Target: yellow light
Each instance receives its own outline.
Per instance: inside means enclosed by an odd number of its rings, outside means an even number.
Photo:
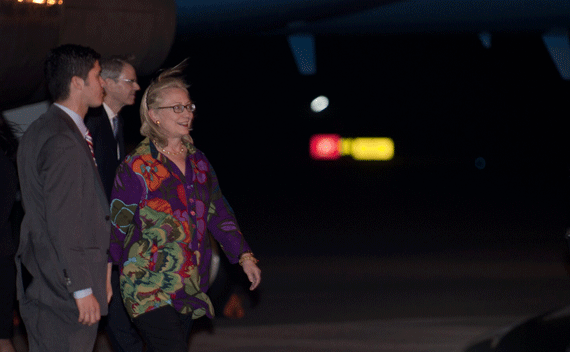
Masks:
[[[384,138],[356,138],[352,140],[351,149],[353,158],[357,160],[391,160],[394,155],[394,143],[392,139],[383,137]]]
[[[340,155],[344,156],[346,155],[350,155],[351,153],[351,147],[352,139],[348,138],[341,138],[340,141]]]
[[[45,0],[33,0],[32,2],[37,4],[41,4],[45,3]]]

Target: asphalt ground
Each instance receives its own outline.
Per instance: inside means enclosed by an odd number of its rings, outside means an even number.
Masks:
[[[524,319],[533,315],[570,303],[570,280],[565,248],[534,248],[526,251],[462,252],[429,254],[409,256],[357,256],[339,257],[331,256],[267,257],[260,264],[263,271],[263,282],[254,307],[244,294],[247,315],[241,319],[216,318],[212,321],[200,320],[195,323],[189,350],[207,352],[266,351],[459,351],[476,337],[489,331]],[[100,333],[95,352],[111,351],[105,333]],[[15,340],[18,351],[25,351],[25,337],[19,328]]]
[[[189,351],[307,352],[316,351],[459,351],[480,334],[570,303],[569,253],[564,238],[568,213],[566,180],[539,169],[541,177],[520,173],[497,176],[436,168],[406,168],[389,171],[371,165],[349,169],[331,166],[312,172],[311,177],[298,175],[304,187],[295,191],[296,183],[278,183],[279,187],[245,194],[230,191],[225,193],[236,211],[241,227],[260,260],[262,283],[254,299],[246,300],[246,317],[236,320],[218,317],[212,321],[200,320],[194,324]],[[110,351],[105,334],[101,332],[94,351]],[[25,351],[25,339],[21,329],[16,337],[18,351]],[[255,190],[241,183],[239,189]]]

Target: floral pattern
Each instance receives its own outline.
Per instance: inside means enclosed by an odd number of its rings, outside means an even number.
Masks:
[[[149,190],[154,191],[159,188],[163,180],[169,176],[169,173],[167,169],[155,159],[153,159],[148,155],[143,155],[134,160],[132,164],[133,173],[134,172],[142,176],[145,180]]]
[[[133,317],[165,305],[171,305],[181,313],[190,314],[195,318],[205,315],[212,317],[214,313],[211,302],[206,294],[208,287],[211,252],[207,236],[209,232],[218,241],[231,262],[236,263],[240,254],[250,249],[240,231],[231,208],[221,193],[216,175],[206,157],[192,145],[188,145],[185,175],[167,158],[160,154],[149,140],[145,139],[125,160],[119,167],[112,194],[111,211],[113,226],[110,251],[113,262],[119,265],[121,272],[121,294],[128,312]]]

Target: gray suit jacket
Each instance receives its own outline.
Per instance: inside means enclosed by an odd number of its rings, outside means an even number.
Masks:
[[[49,306],[77,310],[72,292],[91,287],[100,305],[102,314],[107,314],[106,287],[106,276],[110,231],[109,207],[101,181],[87,144],[73,120],[61,109],[52,105],[49,110],[30,126],[22,138],[18,152],[18,167],[25,213],[21,228],[21,241],[16,257],[18,272],[18,300],[37,301]],[[21,263],[33,277],[28,287],[24,291]]]

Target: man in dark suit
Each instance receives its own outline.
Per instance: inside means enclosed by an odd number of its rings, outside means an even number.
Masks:
[[[101,60],[101,76],[103,80],[103,87],[105,94],[102,106],[89,109],[85,119],[85,123],[93,137],[95,157],[98,166],[98,170],[109,201],[117,168],[125,156],[125,152],[123,128],[124,120],[118,113],[125,106],[134,104],[136,92],[140,89],[134,67],[121,57],[112,57]],[[124,307],[120,294],[118,268],[114,267],[111,279],[113,290],[116,294],[110,302],[106,325],[106,331],[115,352],[143,351],[143,341],[131,321]]]
[[[89,107],[100,106],[103,98],[102,81],[100,75],[99,54],[90,48],[77,45],[64,45],[51,50],[45,62],[45,72],[49,91],[55,103],[27,129],[20,143],[17,159],[25,215],[21,227],[21,237],[16,259],[18,274],[17,284],[21,315],[27,330],[30,352],[63,351],[92,351],[96,339],[98,322],[107,312],[107,306],[112,294],[110,282],[111,266],[108,262],[109,236],[111,225],[106,197],[88,141],[89,132],[82,121]],[[25,287],[23,277],[26,269],[32,280]]]
[[[110,199],[110,194],[113,186],[116,170],[125,155],[124,135],[123,130],[124,122],[119,113],[124,106],[134,104],[136,92],[140,89],[134,67],[121,57],[113,57],[101,60],[101,76],[103,80],[103,88],[105,92],[103,103],[100,107],[89,109],[84,122],[92,134],[98,170],[108,198]]]

